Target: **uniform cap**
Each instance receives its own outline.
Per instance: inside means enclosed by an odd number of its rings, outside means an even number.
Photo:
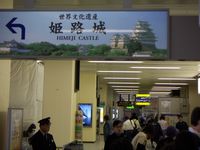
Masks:
[[[44,118],[38,121],[39,124],[41,125],[50,124],[50,117],[46,117],[48,118]]]

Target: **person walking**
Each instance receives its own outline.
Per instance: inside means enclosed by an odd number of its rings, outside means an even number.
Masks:
[[[191,117],[191,126],[189,127],[189,131],[195,134],[199,137],[200,137],[200,107],[195,107],[192,112]]]
[[[109,121],[109,117],[110,116],[106,115],[105,114],[104,119],[103,131],[104,135],[104,142],[105,142],[107,138],[111,133],[111,126]]]

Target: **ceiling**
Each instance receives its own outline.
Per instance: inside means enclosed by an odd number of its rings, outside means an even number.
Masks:
[[[191,84],[196,82],[196,80],[188,80],[190,81],[182,80],[181,81],[175,80],[158,80],[158,78],[189,78],[193,78],[199,73],[200,69],[200,61],[143,61],[143,63],[136,63],[124,64],[117,62],[119,63],[93,63],[86,61],[81,61],[80,66],[81,71],[93,71],[97,72],[98,78],[99,76],[99,81],[102,85],[104,83],[108,84],[108,82],[120,81],[129,82],[139,82],[139,93],[146,93],[150,91],[156,82],[166,82],[170,83],[172,82],[176,84],[177,83],[186,83]],[[133,69],[129,67],[145,67],[143,66],[150,67],[180,67],[180,69],[175,69],[171,70],[169,69],[165,70],[157,69]],[[100,71],[98,70],[121,71],[143,71],[140,73],[100,73],[96,71]],[[126,80],[108,79],[104,79],[104,77],[121,77],[142,78],[138,80],[130,79],[132,80]]]

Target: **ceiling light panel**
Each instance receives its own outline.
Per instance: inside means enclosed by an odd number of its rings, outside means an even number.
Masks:
[[[188,83],[155,83],[155,85],[188,85]]]
[[[117,88],[139,88],[139,86],[125,86],[121,85],[123,86],[112,86],[110,87]]]
[[[168,95],[172,92],[155,92],[151,91],[153,92],[149,92],[149,94],[156,95]]]
[[[151,91],[166,91],[177,90],[181,88],[182,87],[165,87],[159,86],[155,86],[153,87],[152,87]]]
[[[153,89],[155,88],[156,89],[180,89],[182,87],[174,86],[153,86],[152,90]]]
[[[142,61],[89,61],[87,62],[94,63],[114,63],[121,64],[119,63],[124,64],[139,64],[144,62]]]
[[[185,80],[186,81],[195,80],[197,79],[191,78],[158,78],[158,80]]]
[[[100,70],[96,72],[101,73],[142,73],[142,71],[118,71],[120,70],[116,71],[108,71],[104,70]]]
[[[136,91],[140,89],[114,89],[114,90],[118,91],[116,90],[128,91],[128,90],[131,91]]]
[[[140,80],[142,78],[135,78],[121,77],[104,77],[104,79],[115,80]]]
[[[138,82],[108,82],[108,84],[141,84]]]
[[[131,67],[129,68],[136,69],[153,69],[166,70],[177,70],[182,68],[180,67],[163,67],[149,66],[143,66],[139,67],[137,66],[135,67]]]

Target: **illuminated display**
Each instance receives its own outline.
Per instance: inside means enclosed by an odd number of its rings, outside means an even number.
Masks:
[[[135,101],[135,105],[142,106],[148,106],[152,103],[150,103],[151,99],[151,95],[149,94],[136,94]]]

